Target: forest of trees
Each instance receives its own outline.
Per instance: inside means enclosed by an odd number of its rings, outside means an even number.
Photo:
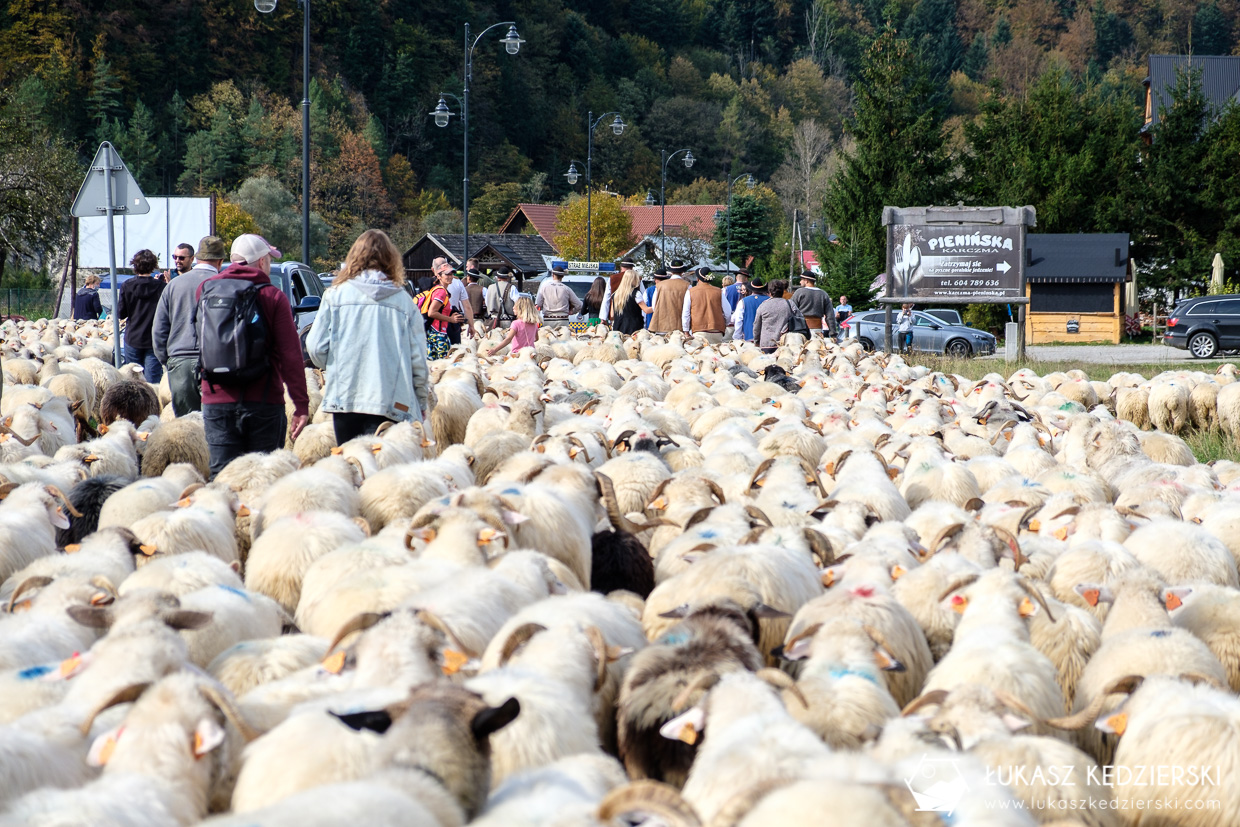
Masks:
[[[402,247],[427,231],[461,227],[461,119],[440,130],[428,116],[442,92],[461,93],[463,22],[480,31],[492,22],[515,20],[526,42],[517,56],[507,55],[493,31],[475,51],[470,118],[471,231],[493,231],[519,201],[562,201],[573,192],[562,173],[586,156],[586,112],[618,111],[629,126],[619,138],[603,125],[594,133],[594,185],[633,199],[659,189],[659,151],[690,147],[698,161],[691,170],[670,163],[668,203],[723,203],[728,178],[750,172],[762,185],[752,193],[739,184],[734,229],[760,270],[786,267],[793,209],[821,228],[806,241],[819,248],[831,288],[857,296],[882,268],[881,206],[943,203],[1035,205],[1041,232],[1130,232],[1144,284],[1191,292],[1205,283],[1215,251],[1227,260],[1229,279],[1240,281],[1240,110],[1211,111],[1187,75],[1148,147],[1140,138],[1148,54],[1232,54],[1240,29],[1237,0],[692,0],[515,0],[501,3],[313,0],[312,9],[312,259],[324,269],[336,264],[362,227],[384,227]],[[259,228],[290,256],[304,257],[300,248],[301,10],[293,0],[262,16],[250,0],[0,0],[0,278],[5,260],[37,268],[64,250],[68,205],[99,140],[115,144],[147,194],[218,194],[223,235]]]

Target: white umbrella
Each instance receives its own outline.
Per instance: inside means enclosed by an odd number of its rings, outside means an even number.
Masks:
[[[1223,271],[1224,273],[1224,262],[1220,253],[1216,253],[1213,259],[1212,266],[1212,272],[1210,294],[1215,295],[1224,293]]]

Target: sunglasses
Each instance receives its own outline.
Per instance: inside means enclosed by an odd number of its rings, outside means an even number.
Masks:
[[[175,260],[188,260],[192,257],[188,255],[175,255],[170,256]]]

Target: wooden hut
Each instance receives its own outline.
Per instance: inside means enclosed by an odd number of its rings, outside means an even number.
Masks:
[[[1026,343],[1031,344],[1094,342],[1119,343],[1123,330],[1124,286],[1133,277],[1128,234],[1028,234],[1026,242],[1026,294],[1030,300],[1026,321]]]

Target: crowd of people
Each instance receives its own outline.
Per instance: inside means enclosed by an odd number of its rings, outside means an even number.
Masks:
[[[370,229],[360,234],[324,296],[313,324],[299,335],[288,297],[270,279],[272,262],[282,254],[259,235],[241,234],[227,253],[221,238],[205,236],[197,247],[178,245],[174,270],[159,274],[157,258],[150,250],[140,250],[130,262],[134,275],[121,286],[115,314],[126,323],[122,347],[125,362],[139,365],[146,381],[157,384],[165,373],[176,416],[202,411],[213,473],[244,452],[277,450],[288,432],[295,440],[307,423],[308,401],[305,366],[325,370],[322,410],[332,413],[337,444],[377,430],[382,424],[424,418],[429,408],[428,360],[442,358],[464,337],[481,339],[497,329],[505,331],[501,340],[483,350],[488,356],[535,347],[539,327],[605,323],[620,333],[681,331],[718,345],[726,339],[750,341],[769,353],[788,332],[839,339],[840,323],[853,312],[845,295],[835,305],[810,272],[802,273],[796,290],[780,278],[765,284],[744,271],[723,275],[674,259],[652,271],[652,284],[644,285],[634,260],[623,258],[609,277],[597,276],[581,299],[565,281],[566,270],[554,266],[533,293],[522,291],[512,270],[502,267],[484,275],[473,258],[460,273],[442,256],[416,284],[408,283],[401,255],[385,232]],[[244,353],[247,337],[261,352],[257,368],[206,366],[206,353]],[[74,318],[100,318],[99,277],[91,276],[74,298]],[[242,320],[235,329],[218,326],[230,313]],[[293,403],[292,420],[286,419],[285,392]]]

